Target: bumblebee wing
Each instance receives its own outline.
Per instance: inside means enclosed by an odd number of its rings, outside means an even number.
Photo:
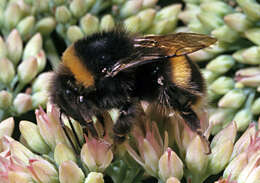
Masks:
[[[176,33],[178,34],[173,34],[161,36],[151,36],[137,37],[135,40],[135,46],[138,47],[157,47],[165,51],[168,56],[168,57],[179,56],[185,55],[207,47],[216,42],[216,39],[208,36],[207,35],[192,33]]]
[[[175,34],[172,34],[160,36],[153,36],[155,35],[147,36],[142,36],[134,38],[134,46],[139,52],[137,51],[136,55],[133,55],[126,59],[118,61],[111,69],[111,70],[107,72],[107,76],[115,76],[119,72],[125,70],[145,64],[153,62],[161,61],[168,58],[185,55],[207,47],[216,42],[216,39],[203,34],[187,33],[179,33]],[[146,49],[147,53],[144,53]]]

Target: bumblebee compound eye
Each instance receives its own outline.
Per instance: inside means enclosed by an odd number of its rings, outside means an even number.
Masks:
[[[67,95],[71,95],[72,94],[71,90],[67,89],[65,91],[66,96]]]

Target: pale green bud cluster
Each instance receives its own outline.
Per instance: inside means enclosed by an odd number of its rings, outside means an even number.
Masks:
[[[56,25],[56,21],[52,14],[51,15],[51,10],[50,6],[51,2],[48,0],[39,0],[35,1],[19,0],[14,1],[10,1],[3,4],[0,8],[0,12],[1,16],[0,23],[1,32],[6,36],[12,29],[16,28],[20,34],[23,40],[27,40],[31,37],[37,32],[41,33],[42,35],[47,36],[54,30]]]
[[[257,120],[260,114],[257,98],[259,94],[258,88],[260,84],[259,80],[260,52],[259,42],[260,30],[257,26],[259,19],[260,3],[254,0],[240,0],[235,3],[222,1],[207,1],[199,0],[191,1],[187,0],[184,11],[179,13],[179,17],[186,25],[188,29],[187,31],[206,34],[210,35],[218,40],[216,44],[192,54],[190,56],[193,61],[202,62],[208,61],[202,71],[207,84],[207,96],[209,103],[215,108],[209,117],[210,122],[215,125],[212,131],[213,135],[233,120],[236,121],[238,130],[241,131],[245,130],[252,120]]]
[[[64,5],[58,6],[55,13],[55,17],[57,22],[56,30],[59,35],[65,40],[68,45],[74,42],[79,39],[97,32],[102,31],[107,31],[113,29],[118,23],[118,18],[120,23],[130,32],[136,33],[153,34],[164,34],[172,32],[175,30],[178,20],[178,15],[181,10],[181,5],[175,4],[164,7],[158,10],[154,8],[154,7],[158,0],[133,0],[129,1],[115,2],[115,4],[112,8],[113,10],[111,14],[107,14],[102,16],[98,16],[97,13],[101,10],[95,10],[97,7],[102,8],[106,7],[105,1],[101,2],[103,3],[104,7],[101,5],[97,6],[98,1],[93,4],[92,7],[85,8],[87,1],[81,0],[73,0],[69,7]],[[81,8],[77,8],[78,5]]]
[[[22,41],[21,34],[14,28],[5,40],[0,36],[0,51],[1,55],[0,62],[0,108],[1,114],[0,119],[3,119],[9,116],[15,116],[20,115],[27,112],[40,106],[45,106],[48,98],[47,94],[48,86],[48,81],[52,74],[47,72],[41,73],[45,68],[47,59],[45,53],[43,49],[43,42],[41,34],[36,34],[30,38],[26,44]]]

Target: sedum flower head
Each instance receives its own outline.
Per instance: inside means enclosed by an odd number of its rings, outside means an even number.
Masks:
[[[48,83],[47,76],[44,82],[44,86],[41,82],[41,87],[32,90],[32,87],[35,88],[32,84],[35,79],[39,82],[44,80],[40,79],[37,80],[37,75],[42,72],[45,68],[47,60],[45,52],[42,48],[43,46],[42,36],[39,34],[34,35],[26,44],[24,43],[20,33],[18,29],[13,29],[4,41],[1,37],[0,39],[0,83],[1,87],[0,96],[0,107],[2,111],[3,115],[0,115],[0,120],[5,117],[12,116],[17,116],[25,113],[40,106],[45,107],[47,100],[47,94],[46,90],[48,87]]]
[[[137,154],[128,143],[126,146],[129,154],[152,176],[157,177],[158,175],[158,166],[159,160],[168,144],[167,135],[165,137],[164,144],[162,138],[163,137],[161,137],[157,126],[154,122],[150,124],[148,123],[150,122],[146,122],[146,128],[145,126],[146,133],[142,135],[142,132],[140,128],[136,127],[137,128],[133,130],[133,136],[135,137],[137,145],[138,151],[140,155]]]
[[[91,171],[98,171],[103,172],[110,164],[113,158],[113,154],[111,148],[111,144],[110,144],[104,140],[100,139],[91,138],[93,139],[91,139],[87,137],[85,137],[86,143],[83,145],[80,156],[81,156],[81,159],[85,166]]]

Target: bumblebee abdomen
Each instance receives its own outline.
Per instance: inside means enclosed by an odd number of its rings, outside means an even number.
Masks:
[[[187,90],[191,92],[192,93],[196,93],[200,94],[205,92],[205,86],[204,81],[202,75],[199,70],[198,66],[194,63],[185,55],[186,56],[182,56],[170,58],[170,62],[171,72],[170,76],[169,76],[171,80],[176,86]]]

